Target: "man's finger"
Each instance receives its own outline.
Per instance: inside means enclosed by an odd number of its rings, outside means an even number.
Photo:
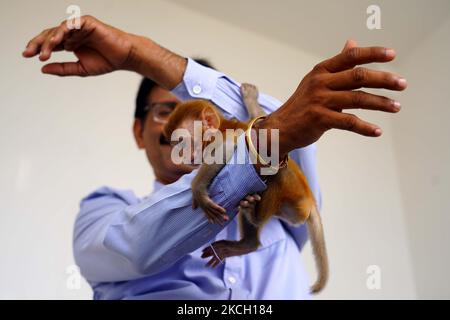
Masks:
[[[67,37],[70,32],[67,26],[67,22],[62,22],[59,27],[55,28],[53,32],[47,35],[46,39],[41,47],[41,51],[40,60],[44,61],[48,60],[51,56],[52,52],[60,50],[63,46],[63,42]]]
[[[55,63],[51,63],[43,66],[41,70],[42,70],[42,72],[46,74],[50,74],[60,76],[79,76],[83,77],[88,75],[88,74],[83,67],[79,61],[77,62],[71,62]]]
[[[381,47],[352,47],[331,58],[320,63],[319,66],[324,68],[330,72],[337,72],[349,69],[351,69],[357,65],[358,65],[376,62],[388,62],[394,59],[396,54],[394,50],[389,48]]]
[[[376,137],[380,136],[382,133],[381,129],[375,125],[362,120],[356,116],[352,114],[343,113],[332,111],[328,109],[324,111],[324,115],[327,116],[325,122],[328,128],[333,128],[338,129],[345,130],[357,133],[365,136]]]
[[[372,70],[362,67],[358,67],[353,69],[327,75],[326,83],[328,88],[334,90],[351,90],[364,87],[369,88],[382,88],[400,91],[406,88],[407,84],[405,79],[397,75],[388,72]]]
[[[43,61],[47,60],[50,56],[52,51],[58,51],[63,49],[64,47],[62,44],[67,37],[70,37],[72,30],[67,26],[67,21],[63,21],[58,27],[47,29],[42,32],[28,43],[26,48],[22,53],[24,57],[32,57],[41,52],[40,59]],[[80,37],[85,36],[87,31],[82,28],[88,20],[93,18],[81,17],[80,20],[80,28],[76,30],[76,34],[81,34]]]
[[[34,56],[40,53],[42,44],[43,44],[48,34],[53,31],[53,27],[52,29],[47,29],[43,31],[38,35],[28,42],[28,43],[25,49],[22,54],[25,57],[29,58]]]
[[[39,58],[42,61],[46,61],[50,58],[52,51],[51,49],[57,45],[59,43],[55,43],[55,36],[56,30],[47,35],[44,41],[41,46]]]
[[[383,96],[376,95],[372,94],[362,91],[334,91],[329,94],[327,106],[335,110],[348,109],[360,109],[375,110],[395,113],[400,110],[400,103],[396,101]]]

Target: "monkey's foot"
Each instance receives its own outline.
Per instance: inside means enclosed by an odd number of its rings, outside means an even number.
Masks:
[[[257,202],[261,201],[261,197],[256,193],[252,194],[248,194],[244,199],[240,201],[240,203],[238,207],[238,212],[240,215],[244,215],[249,222],[253,223],[254,221],[255,210]]]
[[[256,86],[248,83],[242,83],[240,88],[243,99],[247,99],[256,100],[258,96],[258,90]]]
[[[252,246],[242,241],[221,240],[213,243],[209,246],[203,249],[203,252],[201,258],[205,258],[212,257],[205,266],[214,268],[224,261],[228,257],[242,255],[252,252],[256,250],[257,246]]]

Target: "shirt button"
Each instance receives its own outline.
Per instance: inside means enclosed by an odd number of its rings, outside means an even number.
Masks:
[[[235,278],[231,276],[227,278],[229,279],[228,280],[231,284],[235,284],[236,282],[236,278]]]
[[[198,94],[197,95],[201,93],[202,91],[202,89],[200,85],[195,85],[193,88],[193,90],[194,94]]]

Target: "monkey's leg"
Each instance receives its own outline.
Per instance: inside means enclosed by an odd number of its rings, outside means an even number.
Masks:
[[[312,192],[310,190],[305,177],[298,166],[294,161],[290,159],[287,168],[282,168],[275,178],[279,193],[279,199],[283,199],[282,204],[275,215],[292,225],[299,225],[304,223],[308,218],[315,203]]]
[[[211,257],[211,259],[207,265],[214,267],[218,265],[223,260],[228,257],[246,254],[255,251],[260,244],[259,238],[260,230],[268,220],[272,217],[274,213],[280,209],[280,202],[275,200],[279,198],[279,188],[276,187],[276,184],[270,183],[262,196],[260,201],[257,205],[254,210],[244,210],[239,213],[240,224],[242,237],[240,241],[221,240],[214,243],[210,246],[204,249],[202,257]]]
[[[251,84],[246,83],[242,83],[240,89],[242,96],[243,101],[246,107],[249,114],[250,119],[252,119],[261,116],[266,115],[265,113],[259,104],[257,100],[258,96],[258,91],[257,87]]]
[[[209,246],[203,249],[202,258],[211,257],[206,266],[214,267],[218,266],[222,261],[229,257],[247,254],[256,250],[260,244],[259,237],[260,227],[255,226],[248,221],[245,215],[239,215],[242,237],[239,241],[224,240],[216,241]]]
[[[215,223],[222,224],[223,220],[227,220],[226,212],[225,209],[217,204],[209,197],[207,189],[210,183],[214,178],[220,171],[224,166],[224,164],[202,164],[199,169],[197,174],[193,180],[191,185],[192,189],[193,197],[193,203],[192,205],[195,210],[198,206],[203,210],[206,216],[210,223]]]
[[[223,145],[224,153],[223,163],[217,163],[209,164],[203,163],[200,167],[197,174],[191,184],[193,196],[193,208],[195,209],[199,206],[204,212],[208,220],[212,223],[216,223],[221,224],[228,219],[225,209],[217,204],[209,197],[207,189],[211,182],[225,165],[229,160],[233,153],[234,149],[234,144],[226,140]]]
[[[283,220],[292,225],[298,226],[306,222],[310,214],[313,203],[305,199],[303,200],[299,200],[295,203],[284,203],[281,208],[276,214],[279,218]]]

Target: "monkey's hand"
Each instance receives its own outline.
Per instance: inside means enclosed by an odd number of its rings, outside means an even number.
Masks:
[[[254,194],[250,194],[245,197],[245,199],[241,200],[238,208],[239,212],[239,214],[242,214],[247,216],[251,216],[254,214],[257,202],[261,201],[261,197],[256,193]]]
[[[209,196],[206,189],[201,188],[193,189],[193,202],[192,206],[194,210],[199,206],[204,212],[207,218],[210,223],[216,223],[222,225],[224,222],[230,220],[226,213],[225,209],[214,202]]]

